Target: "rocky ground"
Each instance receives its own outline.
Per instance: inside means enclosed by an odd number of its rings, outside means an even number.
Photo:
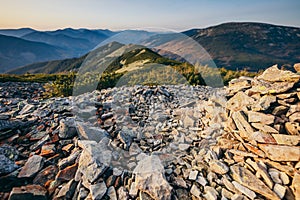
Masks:
[[[149,87],[145,86],[123,87],[85,93],[77,97],[41,99],[42,88],[40,84],[30,85],[23,83],[1,83],[0,88],[1,95],[0,104],[0,199],[150,199],[296,199],[300,199],[300,88],[300,76],[292,72],[280,70],[275,66],[268,69],[261,75],[253,79],[244,77],[232,81],[226,89],[214,89],[209,87],[176,85]]]

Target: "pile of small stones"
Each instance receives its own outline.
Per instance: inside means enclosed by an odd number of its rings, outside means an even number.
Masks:
[[[1,98],[0,123],[0,199],[137,199],[142,200],[179,199],[300,199],[299,139],[299,75],[288,71],[278,70],[275,66],[268,69],[261,75],[253,79],[244,77],[232,81],[226,89],[215,89],[210,87],[181,85],[119,87],[86,93],[75,97],[46,99],[30,98],[24,96]],[[41,91],[41,87],[34,90]]]

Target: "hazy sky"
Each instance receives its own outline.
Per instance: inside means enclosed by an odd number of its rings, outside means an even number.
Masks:
[[[78,28],[80,27],[110,29],[114,30],[127,29],[132,29],[148,27],[156,27],[177,30],[184,30],[192,28],[201,28],[226,22],[233,21],[249,21],[262,22],[300,27],[300,0],[84,0],[0,0],[0,28],[10,28],[29,27],[41,30],[48,30],[69,27]]]

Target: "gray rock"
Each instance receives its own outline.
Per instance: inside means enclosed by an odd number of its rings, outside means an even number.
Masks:
[[[10,173],[19,168],[19,166],[18,166],[14,163],[15,162],[9,159],[4,155],[1,154],[0,157],[0,175],[6,174]]]
[[[77,135],[77,132],[74,118],[67,118],[60,121],[59,137],[63,139],[71,139]]]
[[[197,179],[198,171],[194,170],[192,170],[189,175],[189,180],[196,180]]]
[[[190,193],[196,197],[200,198],[201,193],[202,193],[200,189],[195,185],[193,184],[191,188]]]
[[[232,183],[237,189],[238,190],[242,193],[249,197],[250,199],[254,199],[256,196],[255,192],[254,192],[246,187],[242,186],[242,185],[235,181],[232,182]]]
[[[78,183],[73,180],[75,179],[73,179],[71,180],[62,187],[56,197],[57,198],[71,199],[72,198],[76,188],[77,184]]]
[[[214,172],[218,174],[226,174],[229,170],[228,166],[224,163],[218,160],[214,160],[209,163],[210,169]]]
[[[18,176],[19,178],[26,177],[32,177],[34,176],[43,168],[44,164],[44,158],[38,155],[32,155],[34,156],[30,157],[22,168]]]
[[[117,196],[115,188],[112,186],[110,187],[109,187],[107,191],[107,195],[110,199],[111,200],[117,200]]]
[[[284,197],[286,192],[286,188],[285,187],[281,185],[276,183],[274,186],[273,191],[278,195],[280,199],[284,199],[282,198]]]
[[[106,194],[107,188],[104,182],[100,182],[102,183],[95,184],[90,186],[90,190],[92,197],[93,200],[101,200],[104,195]]]
[[[164,168],[158,156],[157,156],[152,155],[147,157],[140,161],[136,167],[133,172],[136,176],[135,182],[136,184],[137,189],[138,189],[147,193],[152,197],[155,199],[160,199],[164,200],[171,199],[171,192],[172,188],[167,181],[164,176]]]
[[[103,138],[108,137],[109,137],[109,134],[103,129],[97,128],[87,124],[80,122],[77,123],[79,137],[82,139],[87,140],[92,140],[98,142],[102,140]]]

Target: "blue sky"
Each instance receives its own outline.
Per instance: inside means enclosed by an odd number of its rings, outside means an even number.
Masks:
[[[184,30],[192,28],[202,28],[226,22],[237,21],[242,21],[261,22],[284,25],[300,27],[300,0],[201,0],[101,0],[8,0],[0,0],[0,28],[10,28],[29,27],[41,30],[49,30],[68,27],[78,28],[82,27],[91,28],[99,28],[116,30],[129,29],[136,29],[148,27],[153,27],[170,29],[175,30]]]

